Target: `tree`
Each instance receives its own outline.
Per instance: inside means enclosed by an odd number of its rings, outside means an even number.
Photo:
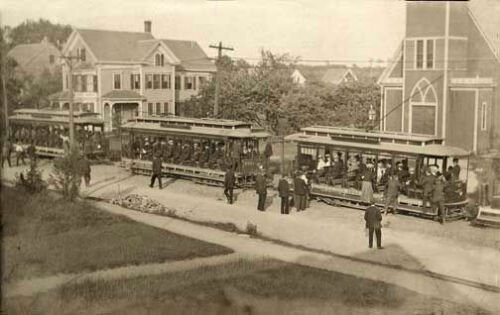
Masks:
[[[376,112],[377,119],[379,119],[380,90],[376,84],[371,82],[349,82],[337,86],[332,95],[327,105],[329,109],[336,113],[334,124],[341,126],[364,128],[368,127],[368,113],[371,104]]]
[[[20,96],[22,89],[22,82],[15,75],[15,71],[17,64],[15,60],[11,58],[6,56],[10,48],[10,46],[6,41],[5,35],[8,29],[5,27],[0,29],[0,60],[3,62],[0,62],[0,72],[2,75],[2,79],[5,78],[5,82],[7,93],[7,100],[9,107],[9,114],[20,105]],[[1,130],[5,130],[5,120],[3,107],[0,113],[1,120],[0,125]],[[0,86],[0,98],[2,105],[2,107],[5,106],[4,101],[4,92],[3,87]]]
[[[234,61],[227,57],[223,57],[218,63],[218,68],[220,72],[220,91],[219,106],[220,110],[217,118],[244,120],[276,131],[279,116],[282,111],[280,99],[291,90],[294,84],[291,77],[291,70],[290,65],[294,62],[286,55],[275,55],[268,51],[262,51],[260,60],[254,67],[243,61]],[[203,87],[199,95],[190,99],[184,103],[184,113],[190,116],[199,117],[210,116],[213,109],[215,89],[215,81],[213,80]]]
[[[25,21],[13,28],[10,33],[10,37],[12,41],[12,46],[21,44],[36,43],[40,43],[45,36],[48,40],[55,45],[62,45],[68,38],[72,31],[71,26],[59,24],[54,24],[47,20],[43,19],[39,19],[38,21],[30,20]]]

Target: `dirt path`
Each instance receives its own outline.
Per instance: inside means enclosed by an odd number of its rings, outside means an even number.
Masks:
[[[115,214],[122,214],[136,221],[183,235],[214,243],[231,248],[238,253],[257,258],[272,258],[296,264],[353,275],[358,277],[381,281],[397,285],[426,295],[430,295],[462,303],[471,303],[479,305],[495,313],[500,313],[500,293],[482,289],[468,283],[444,277],[440,278],[424,271],[420,273],[385,266],[367,261],[354,260],[348,257],[344,257],[319,253],[276,244],[271,242],[253,238],[245,237],[235,234],[175,219],[124,209],[117,206],[104,203],[96,203],[96,206]]]
[[[76,283],[91,280],[107,280],[133,278],[140,276],[148,276],[161,274],[178,272],[198,268],[204,266],[212,266],[232,262],[247,257],[239,253],[232,253],[234,254],[223,255],[179,261],[150,264],[145,264],[134,266],[127,266],[85,273],[75,274],[63,274],[47,277],[24,280],[7,285],[3,289],[6,297],[21,296],[29,296],[48,291],[72,282]]]

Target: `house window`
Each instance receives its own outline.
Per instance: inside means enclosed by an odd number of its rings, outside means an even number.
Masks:
[[[152,89],[153,87],[153,75],[151,74],[146,74],[146,89]]]
[[[483,130],[483,131],[487,129],[487,103],[485,102],[483,102],[481,106],[481,130]]]
[[[155,55],[155,65],[158,66],[164,66],[164,55],[159,53]]]
[[[115,90],[120,90],[121,88],[121,75],[119,74],[114,74],[113,77],[114,85],[113,85]]]
[[[81,48],[80,51],[80,57],[81,61],[85,62],[86,60],[86,52],[85,48]]]
[[[186,76],[184,82],[184,88],[187,90],[195,90],[196,88],[195,77],[191,76]]]
[[[64,80],[65,86],[66,91],[69,87],[69,79],[67,73],[65,76],[65,82]]]
[[[155,107],[156,111],[156,114],[159,115],[161,114],[161,103],[157,102],[159,103],[156,103],[156,109]]]
[[[153,88],[156,89],[160,89],[160,76],[161,78],[160,74],[154,74],[153,77]]]
[[[73,83],[72,81],[73,88],[75,92],[81,92],[82,82],[82,76],[78,75],[74,75],[73,78]]]
[[[88,75],[87,78],[86,87],[86,91],[90,92],[93,91],[94,85],[94,81],[93,83],[94,76],[92,75]]]
[[[164,102],[163,106],[164,105],[163,111],[166,115],[168,112],[168,102]]]
[[[54,64],[55,60],[55,56],[53,55],[49,55],[49,62],[50,64]]]
[[[161,77],[161,88],[164,89],[170,89],[171,84],[170,81],[170,75],[166,74],[162,74]]]
[[[416,45],[416,68],[418,69],[422,69],[424,64],[423,60],[424,56],[424,41],[422,40],[417,40]]]
[[[87,77],[88,76],[84,75],[79,76],[81,77],[81,89],[79,89],[83,92],[87,92]]]
[[[131,74],[131,81],[130,79],[131,85],[131,89],[134,90],[140,89],[140,74]]]
[[[435,65],[435,58],[434,54],[435,46],[435,39],[428,39],[426,40],[416,40],[416,45],[415,68],[418,69],[434,69]]]
[[[98,91],[98,77],[97,75],[93,75],[93,91],[96,92]]]
[[[427,40],[427,45],[426,50],[427,48],[427,55],[426,53],[427,58],[426,63],[426,67],[427,69],[431,69],[434,68],[434,40]]]
[[[176,90],[180,90],[181,88],[181,77],[179,76],[175,76],[175,88]]]
[[[148,103],[148,110],[147,114],[150,115],[154,114],[153,113],[153,103]]]

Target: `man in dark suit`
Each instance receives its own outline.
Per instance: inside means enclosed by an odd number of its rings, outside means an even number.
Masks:
[[[161,174],[162,176],[162,168],[161,159],[157,156],[153,156],[152,169],[152,174],[150,186],[152,188],[157,177],[159,184],[159,188],[162,189]]]
[[[302,177],[303,176],[299,173],[295,175],[294,182],[294,197],[295,195],[294,203],[297,210],[297,211],[301,211],[305,210],[306,202],[306,188],[307,190],[306,184]]]
[[[381,231],[381,224],[382,216],[379,208],[375,205],[373,199],[371,204],[365,211],[364,218],[366,222],[366,227],[369,233],[369,248],[373,248],[373,234],[375,233],[377,241],[377,248],[382,250],[381,241],[382,236]]]
[[[444,187],[443,178],[439,177],[435,179],[435,183],[433,187],[432,198],[432,203],[433,211],[436,211],[439,216],[440,216],[441,224],[444,224],[446,219],[446,210],[444,206]]]
[[[256,192],[258,195],[258,204],[257,209],[261,211],[265,211],[265,204],[267,193],[267,183],[262,171],[257,174],[256,179]]]
[[[423,207],[426,207],[428,203],[430,203],[432,199],[433,188],[435,180],[435,178],[431,173],[429,169],[427,169],[424,176],[423,176],[421,180],[421,184],[423,189],[422,197]]]
[[[281,199],[281,214],[289,214],[289,199],[290,187],[286,176],[282,176],[282,177],[279,182],[278,187],[279,195]]]
[[[226,197],[229,204],[233,204],[233,191],[235,183],[235,175],[232,166],[229,166],[225,174],[224,187],[224,193]]]

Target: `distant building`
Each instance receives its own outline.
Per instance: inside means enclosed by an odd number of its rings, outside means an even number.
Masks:
[[[406,2],[406,35],[394,56],[394,61],[379,78],[382,94],[380,111],[383,118],[380,126],[382,130],[435,136],[443,139],[447,145],[457,146],[479,153],[500,147],[500,14],[500,1],[473,0],[469,2]]]
[[[115,114],[123,122],[137,115],[153,115],[178,114],[179,103],[197,94],[203,84],[210,79],[216,69],[214,64],[196,42],[184,40],[155,39],[151,32],[151,22],[146,20],[144,32],[129,32],[100,30],[74,29],[63,49],[63,55],[80,56],[81,61],[74,63],[72,80],[75,108],[99,113],[105,121],[105,130],[112,130]],[[69,69],[67,63],[63,67],[63,90],[51,97],[62,109],[69,107],[68,99]]]
[[[291,76],[294,83],[301,85],[304,85],[306,81],[306,79],[303,74],[302,74],[300,70],[296,69],[295,69],[292,74]]]
[[[53,73],[60,70],[59,66],[61,65],[60,55],[60,51],[44,37],[44,39],[39,43],[17,45],[8,52],[7,56],[15,60],[17,64],[16,71],[16,75],[21,78],[25,76],[31,76],[36,79],[39,78],[42,73],[47,70],[51,73]]]
[[[324,83],[336,85],[343,83],[350,82],[358,81],[358,78],[354,72],[350,68],[344,67],[303,67],[301,68],[297,68],[293,71],[291,76],[294,82],[300,85],[304,85],[307,83]]]

